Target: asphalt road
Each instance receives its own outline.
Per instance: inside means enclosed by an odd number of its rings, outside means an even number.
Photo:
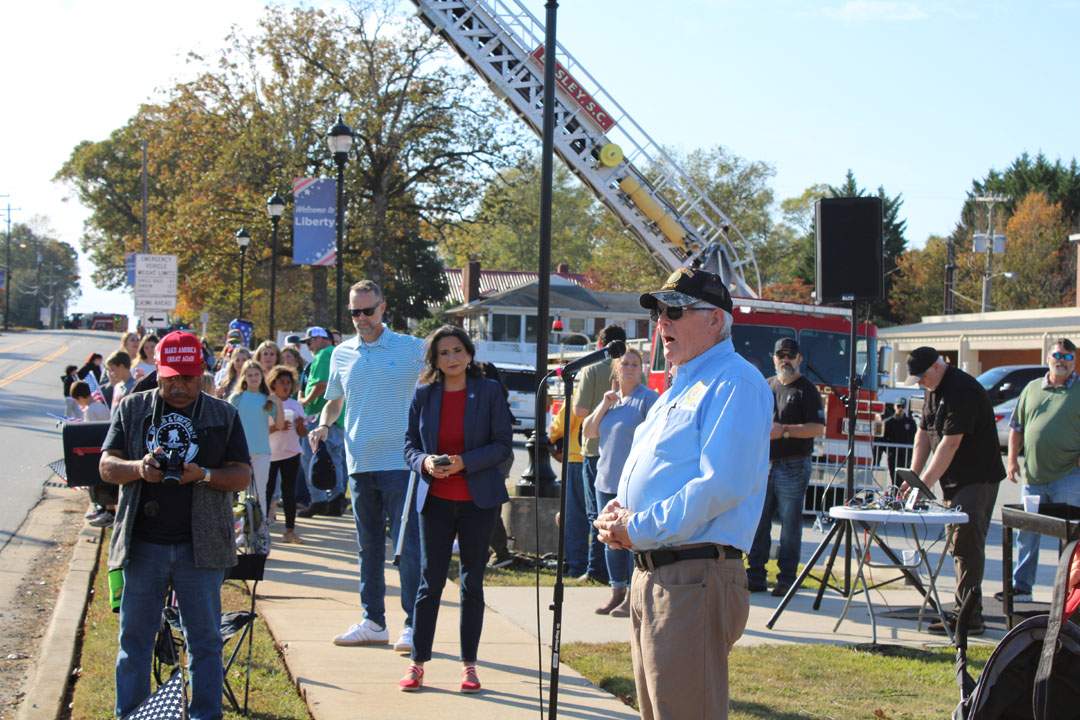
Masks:
[[[44,483],[53,475],[47,464],[62,457],[61,438],[55,419],[48,417],[46,413],[64,414],[61,379],[65,365],[73,364],[81,366],[93,351],[106,356],[118,347],[120,334],[100,331],[43,330],[41,331],[0,333],[0,475],[3,491],[0,507],[0,548],[6,545],[32,508],[41,500]]]

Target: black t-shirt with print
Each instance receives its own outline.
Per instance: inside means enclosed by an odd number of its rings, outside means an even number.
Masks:
[[[821,397],[815,385],[804,376],[800,375],[797,379],[788,384],[783,384],[776,375],[767,379],[774,396],[773,421],[788,425],[810,423],[824,423],[824,415]],[[770,440],[770,460],[812,455],[814,442],[812,438],[781,438]]]

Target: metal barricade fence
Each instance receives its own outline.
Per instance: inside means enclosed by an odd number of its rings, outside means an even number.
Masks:
[[[876,439],[872,442],[861,441],[856,443],[854,474],[854,489],[856,493],[867,491],[881,492],[893,486],[893,473],[897,467],[910,467],[913,451],[913,444],[883,442]],[[804,514],[815,515],[833,506],[843,504],[847,475],[845,456],[821,453],[815,455],[804,505]],[[814,448],[819,451],[825,448],[820,443]]]

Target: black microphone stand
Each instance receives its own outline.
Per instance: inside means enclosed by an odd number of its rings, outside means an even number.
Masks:
[[[570,449],[573,384],[574,373],[561,375],[564,385],[563,424],[563,435],[561,439],[562,457],[560,474],[559,515],[560,520],[558,538],[556,572],[552,603],[548,608],[553,611],[548,717],[553,720],[557,717],[558,688],[561,640],[562,612],[564,592],[563,577],[563,564],[565,548],[566,514],[566,488]]]

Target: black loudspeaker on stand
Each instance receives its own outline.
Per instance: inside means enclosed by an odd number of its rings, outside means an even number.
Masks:
[[[816,254],[816,297],[818,303],[883,300],[883,239],[882,228],[883,208],[881,199],[876,197],[819,199],[815,206]]]

